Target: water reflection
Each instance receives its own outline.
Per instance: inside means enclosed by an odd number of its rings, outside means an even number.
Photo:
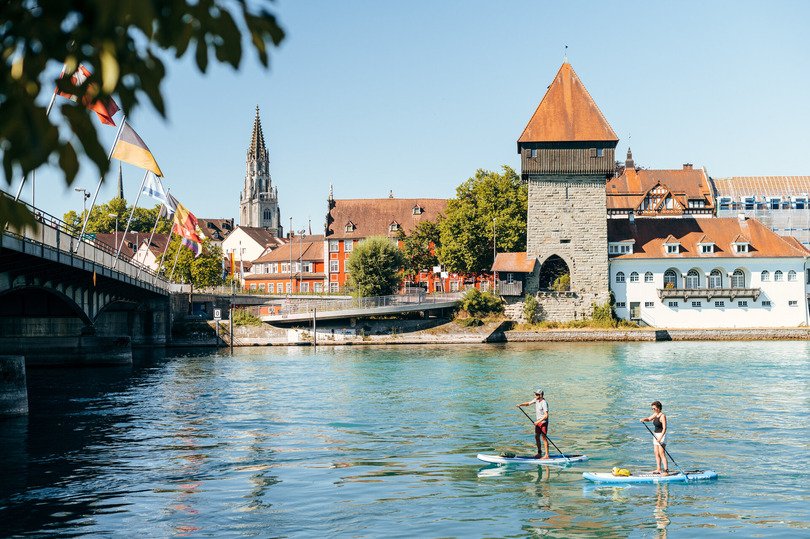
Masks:
[[[658,536],[662,539],[666,539],[667,535],[667,528],[671,522],[666,512],[669,502],[669,485],[666,483],[659,483],[657,486],[655,508],[653,512],[656,523],[656,527],[658,531]]]

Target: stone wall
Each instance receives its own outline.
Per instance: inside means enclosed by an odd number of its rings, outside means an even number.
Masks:
[[[539,261],[538,267],[528,280],[526,286],[526,293],[538,292],[540,266],[550,255],[556,255],[563,259],[569,267],[571,278],[571,295],[543,295],[538,298],[544,313],[541,319],[563,321],[590,316],[592,303],[601,304],[609,300],[606,209],[605,202],[605,180],[603,176],[589,175],[543,175],[529,177],[529,193],[527,223],[527,249],[529,256],[536,256]]]

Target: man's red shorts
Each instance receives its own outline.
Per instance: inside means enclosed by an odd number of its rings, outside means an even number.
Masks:
[[[548,425],[548,421],[546,421],[540,426],[535,425],[535,433],[538,434],[542,434],[547,435]]]

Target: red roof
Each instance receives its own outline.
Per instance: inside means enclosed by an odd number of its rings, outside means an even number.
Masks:
[[[517,142],[559,142],[582,141],[619,141],[617,136],[569,63],[565,62],[560,68],[546,93]]]
[[[298,260],[300,255],[301,261],[323,261],[323,247],[324,235],[312,235],[314,236],[294,237],[291,242],[264,253],[253,262],[254,264],[270,262],[288,262],[292,256],[292,260]]]
[[[532,273],[537,261],[536,257],[528,257],[527,252],[515,252],[513,253],[497,253],[491,271],[504,272]]]
[[[327,218],[327,239],[360,239],[372,236],[382,236],[395,237],[400,229],[407,234],[422,221],[436,221],[437,217],[444,211],[447,205],[447,199],[412,199],[385,198],[381,199],[357,199],[335,200]],[[392,230],[392,224],[397,226]]]
[[[681,169],[670,169],[660,170],[627,168],[617,177],[608,180],[606,188],[606,202],[608,210],[636,210],[644,200],[648,192],[659,185],[669,191],[677,203],[688,211],[689,205],[688,200],[703,200],[705,205],[702,209],[712,209],[714,205],[712,191],[708,177],[703,169],[695,169],[688,166]],[[684,213],[681,209],[672,210],[668,211],[662,208],[657,213]]]
[[[608,242],[625,241],[631,239],[635,240],[632,253],[611,257],[616,259],[639,258],[694,258],[805,257],[809,253],[775,233],[755,219],[721,218],[707,218],[697,219],[687,217],[679,218],[638,219],[633,222],[625,219],[608,219]],[[702,253],[697,244],[705,235],[715,241],[714,253]],[[673,254],[665,254],[664,243],[675,242],[680,243],[680,252]],[[749,243],[749,251],[744,253],[736,253],[730,244],[741,241]]]

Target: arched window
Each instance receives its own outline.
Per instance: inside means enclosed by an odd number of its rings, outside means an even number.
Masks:
[[[770,281],[770,273],[766,270],[765,270],[761,272],[761,280],[762,282],[766,282]]]
[[[743,269],[736,269],[733,273],[731,279],[731,288],[745,288],[745,275]]]
[[[616,281],[616,283],[624,283],[625,281],[625,274],[622,272],[617,272],[615,277]]]
[[[674,270],[670,269],[664,273],[664,288],[677,288],[677,274]]]
[[[709,278],[708,287],[717,289],[722,288],[722,272],[717,269],[711,271]]]
[[[630,277],[630,282],[639,282],[639,275],[638,273],[634,271],[635,272],[631,272]]]
[[[644,282],[647,283],[652,283],[653,281],[653,276],[652,272],[646,272],[644,276]]]
[[[271,219],[272,217],[271,211],[269,208],[265,208],[263,213],[263,217],[266,221]]]
[[[687,273],[686,280],[686,288],[695,289],[700,287],[700,276],[698,270],[692,269]]]
[[[779,282],[783,281],[783,272],[780,270],[778,270],[774,272],[774,280],[775,282]]]
[[[790,270],[788,273],[788,280],[789,282],[793,282],[797,280],[797,275],[795,271],[794,270]]]

